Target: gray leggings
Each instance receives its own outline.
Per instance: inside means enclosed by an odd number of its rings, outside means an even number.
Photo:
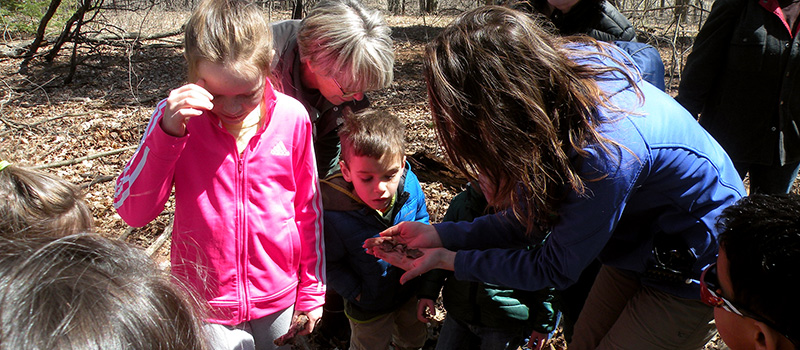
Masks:
[[[213,350],[287,350],[292,347],[288,345],[280,347],[274,345],[273,341],[287,332],[289,328],[294,310],[293,306],[262,318],[245,322],[234,326],[230,326],[217,324],[208,324],[204,327],[206,331]]]

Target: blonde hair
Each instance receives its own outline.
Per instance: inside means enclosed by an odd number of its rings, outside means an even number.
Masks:
[[[390,29],[379,11],[368,9],[356,0],[322,0],[301,23],[297,38],[301,61],[311,61],[323,76],[335,76],[337,80],[347,91],[370,91],[388,87],[393,79],[394,53]]]
[[[74,185],[62,179],[52,175],[8,164],[0,173],[0,236],[10,238],[17,238],[49,235],[60,236],[85,231],[91,229],[93,225],[93,219],[90,211],[83,199],[81,191]]]
[[[261,10],[257,5],[243,0],[203,0],[192,14],[186,26],[185,38],[184,43],[190,81],[195,81],[198,63],[202,60],[232,68],[244,76],[252,77],[261,76],[270,76],[269,66],[273,56],[273,45],[270,27]]]
[[[364,156],[377,159],[382,159],[387,156],[393,157],[398,156],[402,157],[405,151],[404,144],[404,126],[398,117],[388,112],[368,108],[361,110],[354,114],[347,107],[344,112],[344,122],[338,133],[341,140],[341,158],[346,162],[353,156]]]

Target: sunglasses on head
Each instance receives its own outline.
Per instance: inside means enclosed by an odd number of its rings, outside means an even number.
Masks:
[[[717,291],[721,289],[718,277],[716,263],[713,263],[704,269],[700,277],[701,295],[701,300],[706,304],[713,307],[718,307],[742,317],[750,318],[763,323],[775,330],[785,337],[794,344],[798,345],[794,337],[788,335],[782,328],[777,326],[774,322],[770,321],[763,317],[740,306],[735,304],[718,293]]]

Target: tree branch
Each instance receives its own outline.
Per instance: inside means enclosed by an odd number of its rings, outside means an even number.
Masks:
[[[95,154],[64,161],[52,163],[31,167],[33,169],[44,169],[76,164],[84,161],[98,158],[106,156],[121,153],[130,150],[137,149],[138,145],[127,147],[99,153]]]

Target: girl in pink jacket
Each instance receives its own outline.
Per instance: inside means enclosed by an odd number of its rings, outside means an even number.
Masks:
[[[185,49],[190,83],[172,91],[168,98],[159,103],[136,151],[117,180],[114,205],[121,217],[132,226],[144,226],[161,213],[173,187],[175,192],[175,213],[171,254],[172,272],[207,300],[211,308],[210,327],[218,338],[241,343],[255,343],[256,349],[273,349],[273,340],[288,331],[291,321],[304,313],[310,321],[300,334],[309,334],[322,312],[325,289],[324,241],[321,235],[321,206],[310,122],[305,108],[297,101],[274,90],[267,71],[273,54],[270,30],[258,7],[239,0],[206,0],[198,6],[186,26]]]

